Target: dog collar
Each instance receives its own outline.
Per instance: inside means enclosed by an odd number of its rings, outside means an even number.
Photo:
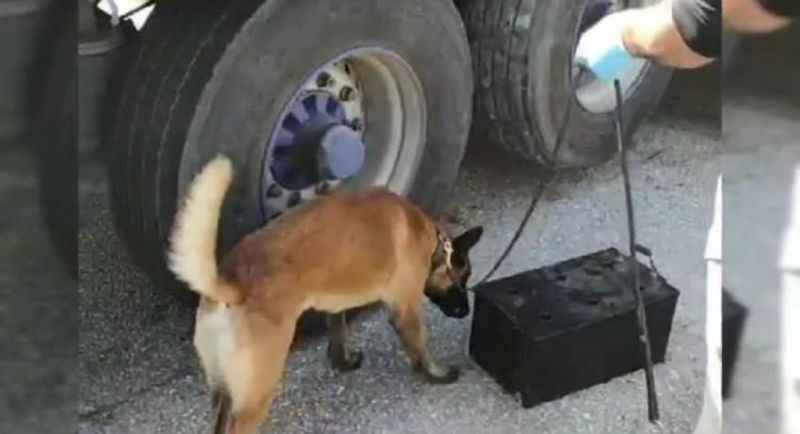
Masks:
[[[445,263],[445,271],[455,285],[462,289],[463,287],[454,275],[454,269],[452,263],[452,258],[454,251],[452,240],[442,231],[437,228],[437,245],[434,253],[434,257],[441,250]]]
[[[448,271],[452,270],[452,257],[453,251],[452,241],[441,231],[437,230],[437,237],[438,239],[437,250],[441,248],[444,255],[445,262],[446,268]]]

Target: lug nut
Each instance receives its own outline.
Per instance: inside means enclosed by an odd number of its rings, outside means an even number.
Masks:
[[[317,86],[321,88],[327,87],[333,85],[334,81],[330,74],[326,72],[321,72],[317,77],[316,82]]]
[[[352,87],[348,86],[344,86],[341,90],[339,95],[339,99],[344,102],[351,101],[355,98],[356,94],[356,90]]]
[[[322,195],[327,194],[330,190],[330,185],[326,182],[322,182],[316,186],[315,190],[316,194]]]
[[[283,189],[277,184],[271,184],[267,190],[266,194],[268,198],[276,198],[280,197],[283,193]]]
[[[293,192],[289,199],[287,203],[289,207],[293,207],[299,204],[301,200],[301,196],[299,191],[294,191],[296,192]]]

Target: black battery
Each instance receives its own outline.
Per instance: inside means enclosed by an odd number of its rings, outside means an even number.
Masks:
[[[638,335],[635,297],[632,288],[631,262],[616,249],[612,248],[486,283],[475,288],[475,303],[469,347],[470,356],[508,392],[521,395],[522,406],[527,408],[609,380],[644,367],[643,354]],[[654,270],[637,261],[640,279],[639,290],[643,298],[654,364],[664,361],[679,292]]]

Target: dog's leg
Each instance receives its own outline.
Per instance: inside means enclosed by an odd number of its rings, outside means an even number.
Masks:
[[[422,374],[427,381],[436,384],[447,384],[455,382],[459,375],[459,370],[455,367],[444,367],[435,362],[426,345],[425,328],[423,319],[421,302],[410,305],[391,306],[391,323],[403,343],[414,369]]]
[[[334,368],[342,372],[351,371],[359,368],[363,360],[363,354],[357,350],[351,350],[347,343],[348,327],[347,327],[345,311],[327,315],[327,321],[329,336],[328,356]]]
[[[217,388],[212,391],[212,407],[215,417],[214,429],[213,434],[227,434],[229,426],[231,407],[231,398],[222,388]]]
[[[268,413],[276,394],[296,328],[294,320],[287,320],[276,322],[263,318],[251,318],[249,324],[244,327],[238,344],[226,366],[226,380],[232,401],[232,408],[229,420],[229,428],[227,434],[254,434]]]

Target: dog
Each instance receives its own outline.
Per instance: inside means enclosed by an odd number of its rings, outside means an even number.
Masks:
[[[200,296],[195,325],[194,344],[211,393],[215,415],[214,434],[253,434],[266,417],[276,393],[300,314],[309,309],[325,312],[329,331],[328,357],[335,368],[342,371],[356,370],[364,359],[361,353],[348,347],[345,310],[380,302],[389,310],[390,323],[399,336],[414,370],[430,383],[445,384],[455,382],[460,374],[456,367],[439,365],[427,347],[422,303],[426,295],[447,317],[464,318],[470,313],[465,287],[472,271],[468,254],[484,233],[481,225],[452,238],[414,203],[381,187],[359,192],[334,192],[292,209],[241,239],[217,264],[216,253],[218,223],[224,199],[233,178],[233,163],[226,157],[220,155],[205,165],[194,179],[177,214],[169,242],[168,265],[174,274]]]

